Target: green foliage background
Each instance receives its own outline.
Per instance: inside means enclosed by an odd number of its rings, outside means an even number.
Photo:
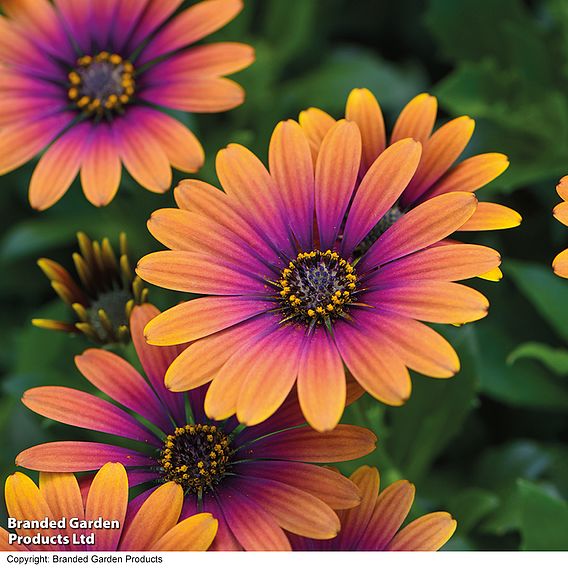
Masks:
[[[274,124],[314,105],[341,117],[347,93],[354,87],[368,87],[378,96],[390,126],[401,108],[417,93],[427,90],[438,95],[443,119],[467,113],[477,120],[477,130],[467,152],[504,151],[511,158],[511,168],[479,195],[515,207],[525,218],[520,229],[469,238],[498,248],[504,256],[504,280],[497,284],[476,281],[472,284],[487,294],[493,304],[487,320],[443,331],[457,347],[464,368],[454,380],[441,381],[415,376],[412,400],[401,409],[386,408],[367,396],[347,411],[344,421],[370,426],[379,436],[379,449],[363,461],[380,467],[385,484],[405,476],[417,485],[417,498],[412,515],[439,509],[450,510],[459,521],[458,530],[446,550],[568,549],[568,450],[566,446],[568,397],[568,283],[554,276],[549,266],[554,255],[568,244],[568,230],[552,219],[551,208],[559,200],[554,190],[557,179],[568,172],[568,3],[564,0],[397,0],[247,0],[244,14],[212,38],[250,42],[257,48],[257,63],[236,78],[247,88],[247,103],[232,112],[209,116],[178,115],[196,132],[206,147],[207,164],[197,177],[215,183],[214,158],[216,151],[231,141],[243,143],[264,158]],[[173,195],[156,196],[139,188],[126,177],[116,200],[107,208],[97,210],[86,202],[77,183],[60,203],[45,213],[32,212],[27,203],[27,187],[33,163],[0,179],[0,271],[1,340],[0,361],[0,466],[2,481],[14,468],[14,455],[33,444],[59,439],[100,439],[95,435],[39,418],[18,401],[24,389],[53,383],[88,388],[73,364],[73,357],[88,346],[84,339],[32,328],[30,318],[66,315],[34,261],[44,255],[70,267],[77,229],[97,239],[108,235],[116,244],[120,230],[128,232],[133,260],[158,247],[146,231],[145,222],[152,210],[173,204]],[[153,288],[149,298],[163,309],[181,297]],[[347,463],[341,468],[348,474],[359,464]]]

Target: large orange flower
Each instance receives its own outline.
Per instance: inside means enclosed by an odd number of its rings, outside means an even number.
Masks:
[[[556,188],[558,193],[563,200],[563,202],[557,205],[554,209],[554,214],[555,218],[568,227],[568,176],[566,176],[561,179]],[[553,269],[556,274],[564,278],[568,278],[568,249],[565,249],[556,256],[553,262]]]
[[[0,175],[11,171],[45,150],[31,178],[29,193],[31,205],[40,210],[48,208],[61,198],[80,171],[82,187],[88,200],[96,206],[108,205],[118,190],[122,164],[140,185],[153,192],[164,192],[170,188],[172,177],[171,166],[186,172],[196,172],[203,164],[204,152],[197,138],[180,122],[161,110],[168,109],[204,113],[224,111],[240,105],[244,99],[243,88],[223,76],[247,67],[255,59],[252,47],[237,43],[216,43],[195,47],[187,47],[230,22],[242,10],[242,0],[205,0],[177,14],[183,0],[53,0],[0,0],[6,17],[0,15]]]
[[[145,330],[148,341],[159,346],[193,342],[174,362],[166,375],[166,385],[176,392],[191,389],[213,380],[204,404],[208,415],[220,420],[236,413],[239,420],[248,425],[261,423],[277,410],[297,382],[300,403],[306,419],[316,430],[332,430],[340,420],[346,401],[346,366],[364,389],[386,404],[401,405],[411,396],[409,367],[436,378],[452,377],[459,369],[458,357],[447,341],[420,321],[457,324],[478,320],[488,313],[488,301],[478,291],[454,282],[496,269],[501,259],[496,251],[479,245],[448,244],[443,241],[473,215],[478,203],[472,192],[452,192],[434,197],[399,218],[366,250],[360,249],[369,232],[388,213],[414,175],[421,157],[421,144],[409,138],[396,142],[375,160],[359,184],[362,140],[356,123],[342,119],[325,134],[314,170],[307,137],[296,121],[285,121],[276,127],[269,148],[270,172],[248,149],[233,143],[217,155],[217,172],[225,192],[198,181],[187,181],[175,192],[180,208],[155,211],[148,224],[153,235],[171,250],[152,253],[141,260],[136,271],[144,279],[158,286],[205,296],[175,306],[152,321]]]
[[[371,240],[386,229],[393,220],[431,198],[455,191],[475,192],[502,174],[510,164],[506,155],[499,153],[489,153],[476,155],[455,164],[471,139],[476,124],[469,116],[462,116],[448,122],[433,132],[437,111],[437,99],[426,93],[418,95],[407,104],[397,119],[390,136],[387,136],[383,115],[378,101],[368,89],[354,89],[348,97],[345,113],[346,118],[355,122],[361,130],[362,150],[360,173],[361,179],[375,160],[387,147],[405,138],[412,138],[422,143],[423,150],[420,162],[412,178],[391,210],[370,235]],[[517,212],[500,204],[480,201],[473,215],[457,231],[474,231],[512,228],[520,224],[521,218]],[[300,113],[299,120],[309,139],[314,160],[319,153],[324,136],[336,122],[328,113],[316,108],[311,108]],[[486,275],[490,279],[499,279],[501,275],[498,268]]]

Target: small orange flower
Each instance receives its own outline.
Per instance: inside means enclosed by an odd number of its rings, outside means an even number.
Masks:
[[[563,200],[563,202],[557,205],[554,209],[553,213],[555,218],[568,227],[568,176],[564,176],[558,184],[556,188],[558,193]],[[559,276],[564,278],[568,278],[568,249],[565,249],[556,256],[552,264],[554,272]]]

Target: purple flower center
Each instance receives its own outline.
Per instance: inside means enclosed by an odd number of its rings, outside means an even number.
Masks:
[[[158,460],[159,467],[163,481],[174,481],[182,486],[185,491],[200,494],[206,492],[218,484],[227,472],[231,452],[229,436],[216,426],[197,424],[178,428],[166,438]]]
[[[119,113],[123,112],[124,107],[131,99],[135,91],[134,72],[134,67],[129,61],[123,60],[121,56],[103,51],[94,56],[87,55],[78,59],[76,68],[70,72],[68,76],[69,82],[68,97],[81,111],[98,116],[104,115],[111,116],[113,112]]]
[[[283,321],[295,320],[305,323],[311,327],[323,323],[327,323],[339,317],[344,317],[353,298],[357,291],[357,276],[353,266],[336,252],[315,250],[310,252],[301,252],[282,272],[281,277],[277,284],[280,289],[280,298],[282,310],[285,316]]]

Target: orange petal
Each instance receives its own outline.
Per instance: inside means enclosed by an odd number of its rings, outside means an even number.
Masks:
[[[287,484],[268,479],[258,480],[251,476],[240,479],[239,490],[249,495],[260,506],[267,510],[280,527],[290,532],[311,538],[320,539],[329,539],[335,537],[339,531],[340,527],[339,519],[334,511],[322,501],[307,492]]]
[[[331,431],[320,433],[308,426],[286,430],[259,440],[255,444],[256,451],[267,459],[287,460],[317,463],[336,463],[359,458],[368,454],[375,450],[377,438],[375,434],[366,428],[352,425],[339,424]]]
[[[384,282],[389,282],[407,280],[433,280],[454,281],[466,279],[485,274],[499,266],[501,262],[500,254],[495,250],[485,246],[459,243],[428,248],[390,263],[381,268],[376,277],[371,279],[374,285]]]
[[[302,128],[305,132],[308,138],[314,164],[315,164],[318,156],[322,141],[329,130],[333,127],[336,122],[329,114],[322,110],[312,107],[299,113],[299,122]]]
[[[423,93],[413,98],[404,108],[399,115],[393,129],[391,137],[391,144],[399,140],[406,138],[412,138],[422,143],[426,142],[430,136],[435,122],[437,111],[437,99],[427,93]]]
[[[520,225],[522,218],[517,212],[510,208],[499,204],[487,202],[479,202],[477,209],[471,217],[461,226],[459,230],[464,231],[491,230],[495,230],[512,228]]]
[[[563,202],[555,206],[553,213],[554,217],[562,223],[568,226],[568,202]]]
[[[446,339],[429,327],[415,320],[390,314],[383,319],[377,319],[376,323],[384,338],[388,340],[391,348],[408,367],[427,376],[437,378],[449,378],[455,375],[460,369],[460,364],[458,356],[454,349]]]
[[[227,78],[211,77],[189,77],[185,80],[180,82],[165,83],[158,86],[148,87],[141,93],[141,98],[148,102],[161,106],[188,112],[201,113],[214,113],[230,110],[242,104],[245,98],[245,90],[237,83]]]
[[[186,50],[180,54],[171,57],[152,68],[146,76],[147,84],[159,84],[169,80],[178,81],[193,77],[213,76],[213,77],[231,74],[248,67],[255,59],[254,47],[246,44],[234,42],[218,42],[206,45],[201,45]]]
[[[0,135],[0,176],[15,169],[29,160],[50,143],[60,131],[64,129],[72,120],[68,115],[57,114],[29,123],[19,124],[3,129]]]
[[[207,416],[216,420],[223,420],[229,417],[237,411],[237,403],[240,391],[245,379],[255,363],[266,355],[266,340],[259,340],[254,337],[250,340],[246,335],[241,341],[240,348],[225,362],[216,375],[207,392],[204,403],[204,408]]]
[[[290,544],[284,532],[278,525],[271,513],[267,512],[252,500],[243,494],[226,489],[224,495],[223,511],[228,525],[243,548],[250,551],[290,551]]]
[[[414,485],[405,480],[400,480],[389,486],[380,493],[366,531],[361,542],[366,550],[365,544],[372,545],[374,550],[382,550],[388,545],[408,514],[412,505],[414,499],[415,491]]]
[[[449,282],[421,281],[407,284],[369,294],[369,301],[376,302],[384,308],[406,317],[434,323],[446,323],[461,324],[479,320],[487,315],[489,307],[489,302],[480,292],[463,285]]]
[[[342,241],[342,250],[349,252],[366,236],[388,211],[399,197],[414,174],[419,163],[421,154],[421,144],[410,139],[405,139],[390,146],[374,161],[366,173],[358,188],[349,211]]]
[[[205,218],[217,223],[240,237],[243,241],[248,243],[256,251],[258,256],[269,260],[274,254],[263,233],[245,219],[246,214],[237,199],[206,183],[198,180],[182,180],[175,190],[174,197],[179,208],[201,214]]]
[[[33,519],[56,518],[50,507],[38,488],[30,478],[22,473],[17,472],[7,477],[5,485],[5,499],[8,516],[20,520]],[[56,550],[61,547],[46,545],[31,545],[30,548],[36,550]],[[18,529],[17,533],[22,536],[34,536],[38,530],[28,529]],[[43,534],[50,535],[56,534],[57,529],[45,529]]]
[[[118,151],[109,125],[102,123],[97,125],[90,141],[87,147],[80,174],[82,187],[85,195],[90,202],[97,207],[104,206],[111,202],[118,190],[121,177],[121,164]]]
[[[237,268],[264,276],[269,270],[265,263],[265,259],[259,258],[256,251],[240,238],[230,229],[220,225],[208,218],[194,212],[178,209],[161,209],[153,212],[148,222],[148,228],[152,235],[172,250],[189,251],[211,255],[220,259],[229,261]]]
[[[326,468],[310,464],[298,462],[287,462],[284,469],[278,461],[267,461],[261,463],[257,461],[250,465],[250,474],[256,477],[266,478],[281,482],[298,488],[309,493],[327,504],[333,509],[349,509],[353,507],[358,507],[361,501],[358,486],[351,480],[330,468]],[[247,465],[241,464],[239,468],[248,473]]]
[[[14,542],[10,543],[10,536],[14,533],[10,533],[6,530],[0,526],[0,552],[28,551],[29,550],[25,545]]]
[[[560,179],[559,183],[557,184],[556,189],[559,195],[563,200],[568,201],[568,176],[564,176],[564,177]]]
[[[120,538],[128,504],[128,479],[124,466],[119,463],[106,463],[95,476],[90,487],[85,506],[85,520],[94,520],[100,517],[110,520],[117,520],[120,524],[120,529],[94,529],[96,545],[96,550],[104,550],[113,551],[117,550],[118,543]]]
[[[196,3],[176,16],[155,35],[142,54],[141,60],[145,63],[149,60],[177,50],[197,41],[218,30],[236,17],[243,7],[243,0],[209,0]]]
[[[155,550],[154,543],[159,540],[171,529],[176,525],[182,510],[183,502],[183,491],[180,485],[173,482],[168,482],[157,489],[146,499],[132,520],[124,530],[119,549],[128,551],[136,551]]]
[[[128,117],[122,120],[115,120],[112,124],[113,131],[121,159],[127,169],[134,180],[147,189],[156,193],[163,193],[169,189],[172,181],[172,174],[169,160],[161,145],[145,124],[145,113],[137,113],[137,108],[129,109]]]
[[[331,129],[323,140],[316,164],[315,183],[315,204],[320,236],[320,245],[323,250],[332,247],[336,239],[356,183],[361,157],[361,137],[358,127],[352,122],[341,120]]]
[[[473,156],[463,161],[446,173],[431,189],[428,193],[428,197],[455,191],[475,191],[489,183],[503,173],[509,167],[509,161],[506,155],[498,153],[489,153]]]
[[[249,150],[243,146],[236,144],[230,144],[217,154],[216,163],[217,174],[225,192],[240,203],[248,215],[254,215],[254,224],[260,227],[266,234],[278,236],[281,242],[285,242],[288,237],[287,227],[282,215],[281,201],[275,184],[262,162]]]
[[[557,255],[553,261],[552,266],[555,273],[559,276],[564,278],[568,278],[568,248]]]
[[[290,120],[278,123],[271,137],[269,151],[269,161],[270,173],[277,185],[292,229],[302,248],[306,249],[311,246],[314,204],[314,171],[309,144],[304,132],[297,122]]]
[[[403,206],[408,206],[421,197],[449,168],[461,154],[467,145],[474,131],[475,123],[472,119],[466,116],[462,116],[447,123],[438,129],[424,144],[421,163],[412,181],[405,192],[402,202]]]
[[[192,516],[184,520],[172,528],[157,541],[152,546],[151,550],[162,551],[205,551],[209,549],[216,535],[218,527],[218,522],[210,513],[201,513]]]
[[[237,269],[229,262],[206,255],[182,251],[160,251],[146,255],[140,260],[136,268],[136,272],[143,280],[171,290],[190,292],[198,294],[225,295],[236,295],[248,293],[259,295],[265,292],[264,286],[261,280],[251,276]]]
[[[365,465],[358,468],[349,478],[359,487],[361,494],[361,502],[359,506],[341,513],[340,518],[342,527],[339,538],[340,542],[345,545],[358,542],[366,528],[373,512],[379,491],[380,477],[378,470],[374,467],[370,467]],[[343,550],[346,546],[340,546]]]
[[[266,324],[259,318],[254,320],[250,320],[234,327],[203,338],[191,344],[172,362],[165,375],[165,383],[168,389],[175,392],[181,392],[193,389],[212,380],[225,363],[238,349],[242,347],[247,337],[254,335],[263,328]]]
[[[369,90],[364,89],[353,89],[349,95],[346,104],[345,117],[349,120],[354,121],[358,126],[361,132],[362,146],[361,171],[365,172],[385,148],[386,144],[386,138],[384,120],[381,108],[377,100]]]
[[[318,329],[306,344],[301,358],[298,375],[298,397],[302,411],[307,421],[312,427],[321,432],[333,429],[338,423],[342,416],[346,401],[346,382],[343,364],[333,340],[324,329]]]
[[[75,475],[71,473],[58,473],[40,472],[39,483],[40,490],[51,510],[56,520],[64,517],[68,519],[74,517],[81,520],[84,518],[84,512],[83,501],[80,488]],[[70,542],[72,542],[72,534],[77,531],[68,526],[64,529],[60,529],[60,532],[70,537]],[[77,546],[70,545],[70,548],[77,550],[83,547]]]
[[[357,329],[349,324],[341,326],[336,326],[335,335],[336,342],[344,362],[360,385],[371,395],[387,405],[398,406],[404,404],[411,394],[411,383],[408,371],[398,356],[388,345],[367,333],[363,330]]]
[[[467,192],[455,192],[448,194],[444,194],[428,200],[405,214],[384,233],[378,239],[364,256],[358,266],[361,271],[369,269],[420,250],[440,241],[461,227],[474,213],[477,207],[477,200],[474,194]]]
[[[453,519],[449,513],[443,512],[436,512],[421,517],[412,522],[402,529],[392,540],[386,550],[395,551],[436,551],[444,545],[451,537],[455,531],[458,523]]]
[[[149,344],[156,345],[174,345],[193,341],[230,327],[261,313],[268,311],[274,307],[274,303],[252,299],[228,297],[203,297],[179,304],[162,313],[152,320],[145,328],[145,337]]]
[[[77,175],[83,159],[87,140],[89,136],[90,126],[86,124],[80,124],[73,127],[54,142],[40,159],[32,175],[29,190],[29,199],[32,207],[39,210],[44,210],[50,207],[60,199],[67,190]]]
[[[164,151],[168,159],[172,166],[184,172],[193,173],[197,172],[203,165],[205,160],[205,154],[202,145],[194,134],[184,125],[179,121],[164,113],[150,109],[146,109],[146,126],[155,138]]]
[[[272,415],[282,404],[290,392],[297,378],[300,355],[302,351],[304,335],[304,331],[284,327],[260,340],[265,349],[263,356],[259,357],[248,370],[242,384],[237,401],[237,417],[240,422],[250,426],[258,424]]]

